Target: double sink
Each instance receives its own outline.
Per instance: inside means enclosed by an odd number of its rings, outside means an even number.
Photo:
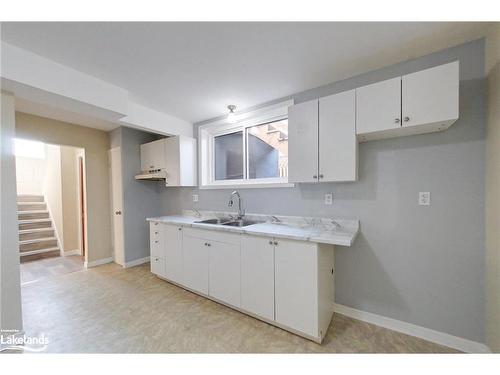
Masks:
[[[207,224],[216,225],[220,225],[236,227],[245,227],[251,225],[260,223],[261,222],[242,219],[226,218],[222,217],[224,218],[216,218],[197,221],[194,223]]]

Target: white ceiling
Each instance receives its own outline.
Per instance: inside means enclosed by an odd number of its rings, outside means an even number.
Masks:
[[[432,52],[484,36],[488,24],[483,23],[294,23],[59,23],[2,23],[1,38],[7,42],[104,80],[128,90],[136,101],[157,110],[171,114],[191,122],[196,122],[225,114],[227,104],[234,104],[242,109]]]

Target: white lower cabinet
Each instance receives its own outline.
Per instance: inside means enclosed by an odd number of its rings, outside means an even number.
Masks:
[[[271,238],[247,235],[242,235],[241,244],[241,308],[249,312],[273,321],[274,319],[274,240]]]
[[[170,280],[178,283],[182,283],[183,253],[183,227],[165,224],[163,233],[165,245],[165,277]]]
[[[199,293],[217,300],[296,333],[319,342],[323,341],[333,314],[334,290],[333,259],[333,245],[325,245],[302,241],[231,233],[163,224],[157,225],[151,224],[151,272]]]
[[[236,307],[240,307],[240,246],[238,237],[238,243],[209,241],[209,295],[214,298]]]
[[[208,270],[209,252],[207,242],[205,239],[188,234],[188,230],[186,228],[183,238],[183,265],[182,269],[183,275],[183,285],[198,292],[205,294],[208,294]]]
[[[333,285],[334,281],[333,268],[333,248],[329,246],[300,241],[288,240],[277,240],[275,246],[275,321],[321,341],[326,333],[333,314]]]

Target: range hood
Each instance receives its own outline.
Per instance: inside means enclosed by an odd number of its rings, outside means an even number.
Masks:
[[[167,174],[165,170],[163,169],[158,169],[156,170],[142,171],[141,173],[135,176],[136,181],[137,180],[146,180],[155,181],[166,180],[166,176]]]

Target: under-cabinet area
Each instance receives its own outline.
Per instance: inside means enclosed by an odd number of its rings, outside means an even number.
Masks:
[[[320,343],[326,334],[333,314],[334,298],[334,245],[262,235],[226,232],[221,230],[201,229],[188,226],[169,224],[151,219],[150,224],[151,256],[151,272],[164,279],[191,291],[219,302],[259,319]]]

